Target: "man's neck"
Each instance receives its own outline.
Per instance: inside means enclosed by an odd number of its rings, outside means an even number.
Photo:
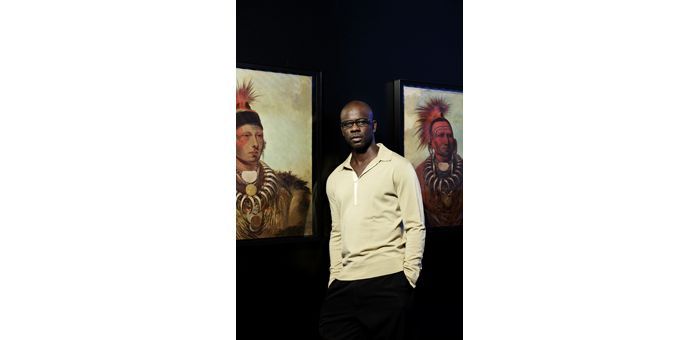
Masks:
[[[448,157],[442,156],[436,153],[435,156],[436,161],[439,162],[450,162],[451,160],[451,156],[446,156]]]
[[[379,148],[373,141],[366,149],[358,150],[353,149],[350,164],[353,169],[358,176],[360,176],[368,164],[378,155]]]
[[[373,141],[367,148],[363,149],[353,149],[352,152],[351,163],[364,164],[368,163],[377,156],[379,148]]]
[[[251,162],[244,162],[237,158],[236,161],[236,167],[237,171],[253,171],[257,169],[259,164],[259,162],[249,163]]]

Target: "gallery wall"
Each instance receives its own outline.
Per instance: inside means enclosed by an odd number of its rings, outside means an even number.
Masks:
[[[377,141],[395,149],[401,141],[394,133],[390,82],[398,79],[462,85],[462,3],[458,1],[328,1],[312,0],[295,2],[267,0],[237,1],[236,26],[236,62],[321,72],[321,109],[317,118],[318,138],[314,144],[321,158],[317,159],[313,203],[318,237],[294,242],[237,243],[236,278],[237,316],[236,325],[239,336],[254,333],[259,339],[272,338],[317,339],[318,314],[324,296],[328,275],[328,256],[327,245],[330,222],[325,186],[327,175],[350,153],[341,137],[338,125],[338,116],[343,104],[354,99],[363,100],[372,106],[378,121]],[[423,339],[443,339],[462,338],[462,229],[430,229],[427,234],[423,270],[416,292],[418,336]]]

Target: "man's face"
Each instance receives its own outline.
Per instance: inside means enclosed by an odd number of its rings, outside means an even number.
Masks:
[[[350,147],[354,150],[362,150],[367,148],[374,140],[374,133],[376,130],[376,124],[373,120],[372,112],[365,106],[361,105],[352,105],[341,112],[340,118],[342,135]]]
[[[433,124],[431,132],[432,136],[431,141],[431,147],[437,155],[446,160],[449,160],[453,151],[454,145],[456,145],[456,141],[454,139],[452,130],[448,123],[444,121],[438,121]]]
[[[263,129],[257,125],[245,124],[236,129],[236,155],[237,159],[246,164],[253,164],[259,162],[264,146],[264,142]]]

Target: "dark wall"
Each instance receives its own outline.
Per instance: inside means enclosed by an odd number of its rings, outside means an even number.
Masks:
[[[253,338],[317,339],[318,316],[328,277],[328,255],[327,248],[330,220],[324,182],[329,174],[350,152],[342,140],[338,126],[338,116],[343,104],[353,99],[363,100],[372,106],[379,124],[376,140],[395,150],[400,140],[394,136],[390,84],[393,80],[402,79],[462,85],[462,1],[435,0],[428,2],[414,0],[402,1],[289,1],[257,0],[237,2],[237,62],[305,70],[320,71],[322,75],[322,98],[319,142],[313,146],[320,149],[314,197],[314,206],[320,238],[308,241],[253,244],[237,242],[237,321],[238,338],[247,339],[246,334],[256,334]],[[416,306],[420,336],[424,339],[461,339],[462,329],[462,230],[429,230],[427,235],[422,274],[416,290]]]

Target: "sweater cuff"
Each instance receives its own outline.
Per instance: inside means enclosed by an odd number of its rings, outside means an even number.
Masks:
[[[404,268],[403,272],[409,282],[413,288],[415,288],[419,275],[419,271],[417,271],[413,269],[408,268]]]

